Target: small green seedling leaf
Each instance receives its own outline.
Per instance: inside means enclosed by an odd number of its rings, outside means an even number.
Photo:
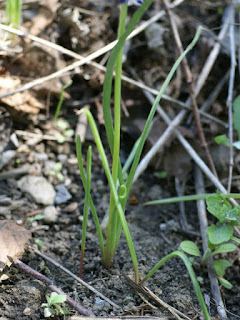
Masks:
[[[229,243],[223,243],[225,244],[221,244],[215,251],[214,249],[213,255],[221,253],[224,253],[231,252],[237,249],[237,246],[235,244]]]
[[[38,215],[32,217],[28,217],[27,221],[28,220],[30,222],[32,222],[44,219],[45,216],[43,215],[38,214]]]
[[[48,302],[52,305],[55,304],[59,304],[65,302],[66,300],[66,296],[64,295],[57,294],[56,292],[52,292],[50,296],[50,302]]]
[[[226,214],[232,209],[232,207],[230,203],[220,195],[212,195],[208,197],[207,196],[206,202],[208,211],[218,219],[221,223],[225,221]]]
[[[220,135],[215,137],[215,141],[217,144],[221,144],[225,146],[229,146],[229,140],[225,134],[224,135]]]
[[[43,241],[39,239],[36,239],[35,242],[39,247],[42,247],[43,245]]]
[[[230,239],[233,241],[234,241],[239,244],[240,244],[240,239],[234,236],[233,235]]]
[[[233,106],[233,122],[234,128],[238,133],[238,140],[240,140],[240,96],[239,94],[235,100],[234,99]]]
[[[224,224],[220,224],[219,226],[213,225],[207,228],[207,234],[209,242],[216,245],[229,241],[231,237],[233,234],[233,229],[230,225]]]
[[[237,206],[235,207],[228,212],[226,214],[225,218],[225,222],[229,222],[231,225],[238,226],[239,224],[240,208],[240,206]]]
[[[226,288],[228,289],[232,289],[233,285],[228,281],[224,278],[220,277],[218,279],[221,284]]]
[[[214,263],[212,263],[216,273],[219,276],[224,276],[226,269],[231,266],[231,264],[228,260],[222,259],[220,260],[216,260],[212,262]]]
[[[194,256],[201,256],[201,254],[197,246],[194,242],[186,240],[186,241],[181,242],[180,244],[180,248],[187,253]]]

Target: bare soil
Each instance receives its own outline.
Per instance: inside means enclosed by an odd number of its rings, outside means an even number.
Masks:
[[[90,66],[84,66],[62,78],[30,90],[36,101],[19,110],[7,100],[2,101],[1,128],[0,152],[7,149],[15,150],[16,154],[0,172],[0,195],[9,200],[0,204],[0,219],[14,220],[32,232],[31,245],[20,260],[52,279],[54,284],[75,300],[100,317],[141,316],[174,318],[165,308],[152,309],[129,285],[126,276],[134,277],[131,259],[124,235],[122,235],[112,267],[108,271],[102,266],[98,239],[91,213],[88,220],[86,251],[84,261],[83,279],[118,305],[118,309],[105,302],[100,301],[93,293],[58,268],[36,254],[36,248],[78,276],[79,271],[81,235],[84,194],[77,163],[74,139],[67,139],[62,143],[41,135],[56,136],[60,130],[52,121],[62,86],[72,78],[73,84],[66,92],[60,116],[75,130],[78,119],[74,110],[84,106],[89,106],[98,123],[101,135],[106,146],[106,139],[102,119],[101,99],[104,74]],[[185,194],[195,193],[191,159],[172,138],[133,187],[127,207],[126,216],[138,257],[141,279],[164,256],[177,249],[181,241],[189,239],[201,246],[197,209],[194,203],[186,204],[185,208],[189,232],[182,231],[179,205],[175,204],[160,206],[144,206],[145,201],[176,196],[174,180],[176,176],[186,183]],[[118,8],[109,1],[56,1],[28,3],[24,2],[23,23],[28,32],[57,43],[80,54],[86,55],[100,48],[116,38]],[[42,305],[50,291],[45,285],[13,265],[2,272],[9,277],[0,283],[0,319],[44,319]],[[188,56],[195,81],[214,43],[213,33],[221,26],[221,13],[227,5],[227,1],[187,1],[174,10],[184,45],[188,44],[194,35],[197,25],[201,23],[211,31],[204,34],[196,48]],[[158,90],[178,55],[176,50],[167,19],[164,15],[159,23],[165,30],[160,51],[149,48],[146,36],[141,34],[132,40],[124,67],[124,73],[131,77],[130,67],[134,69],[147,85]],[[22,83],[45,76],[73,62],[69,57],[41,47],[35,44],[30,45],[28,40],[17,39],[13,47],[22,48],[21,53],[9,53],[1,58],[1,74],[21,79]],[[203,319],[189,276],[182,261],[177,258],[171,260],[152,277],[146,284],[157,296],[192,319]],[[55,205],[59,214],[51,224],[43,219],[30,222],[29,218],[43,213],[45,206],[36,203],[30,196],[19,189],[18,180],[26,174],[45,176],[54,187],[63,183],[73,198],[62,204]],[[123,104],[126,110],[123,114],[121,159],[124,164],[141,128],[141,124],[146,118],[150,105],[141,91],[132,85],[123,83]],[[108,209],[109,190],[103,168],[91,134],[88,129],[84,146],[84,156],[89,144],[93,145],[92,196],[101,221]],[[239,264],[239,251],[228,256],[233,265],[228,271],[226,277],[234,286],[231,290],[221,289],[226,308],[229,312],[229,320],[240,319],[240,275]],[[226,131],[219,125],[203,117],[203,125],[221,180],[227,177],[226,149],[216,148],[213,137]],[[205,101],[222,76],[229,68],[229,56],[223,49],[199,98],[200,105]],[[185,102],[188,95],[186,83],[183,73],[179,69],[166,93]],[[201,289],[206,299],[210,297],[210,312],[213,319],[219,319],[212,296],[206,270],[196,266],[196,273],[204,279]],[[211,114],[224,121],[228,118],[225,106],[227,86],[224,86],[221,93],[212,106]],[[199,150],[199,141],[194,124],[185,124],[180,128],[191,144]],[[144,153],[153,144],[162,132],[162,123],[159,119],[158,131],[154,131],[148,140]],[[172,119],[178,113],[179,108],[163,100],[163,106]],[[62,164],[61,172],[62,178],[49,172],[49,162]],[[143,17],[148,19],[160,10],[158,0]],[[55,319],[69,319],[79,313],[67,305],[69,313],[66,317],[56,315]],[[72,9],[80,14],[77,25],[68,14]],[[15,148],[10,139],[10,133],[17,133],[18,144]],[[239,175],[239,161],[236,153],[234,175]],[[38,24],[41,9],[45,18],[42,28]],[[207,191],[214,192],[214,188],[206,178]],[[158,173],[167,170],[167,178],[160,179]],[[239,193],[239,183],[234,180],[233,189]],[[28,167],[18,175],[11,170],[24,168]],[[96,60],[105,66],[105,56]],[[36,240],[42,240],[41,248],[36,244]],[[131,6],[130,14],[136,9]]]

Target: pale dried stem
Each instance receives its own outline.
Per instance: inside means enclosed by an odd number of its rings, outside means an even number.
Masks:
[[[81,60],[73,63],[68,66],[49,75],[35,80],[28,83],[22,86],[17,89],[7,93],[0,95],[0,99],[16,93],[25,91],[33,87],[54,79],[60,77],[64,76],[67,72],[71,71],[83,65],[91,62],[95,59],[109,51],[117,44],[117,39],[102,48],[94,52],[86,57],[83,57],[68,50],[63,48],[62,52],[69,55]],[[154,16],[148,20],[144,22],[139,26],[129,35],[128,40],[134,37],[146,29],[149,25],[158,20],[166,13],[162,10]],[[13,33],[13,30],[8,27],[8,31],[6,27],[0,23],[0,29],[11,32]],[[185,0],[176,0],[171,7],[177,6]],[[40,38],[38,38],[31,35],[28,35],[29,38],[35,41]],[[19,31],[14,33],[21,36],[26,36],[23,32]],[[52,44],[52,48],[58,50],[60,46],[56,45],[57,44]],[[41,43],[45,45],[47,42],[41,38]]]
[[[186,57],[184,57],[181,63],[182,63],[187,83],[191,100],[193,113],[194,115],[195,122],[200,140],[201,142],[201,146],[202,146],[204,150],[211,169],[215,176],[218,177],[215,167],[215,166],[210,153],[202,126],[199,114],[198,107],[195,96],[192,75],[188,62]],[[184,52],[182,44],[178,30],[172,11],[170,10],[168,0],[162,0],[163,4],[164,7],[168,17],[171,28],[177,48],[179,55],[180,55]]]
[[[120,307],[108,298],[98,291],[93,287],[74,274],[69,270],[53,259],[44,254],[38,250],[36,249],[34,249],[35,253],[51,263],[69,275],[78,282],[96,295],[100,297],[111,305],[116,308],[119,309]]]
[[[0,24],[0,29],[16,34],[20,36],[25,37],[42,45],[51,48],[69,56],[70,56],[79,60],[85,59],[84,57],[76,53],[61,46],[35,36],[33,36],[22,31]],[[144,84],[134,80],[124,75],[121,75],[122,80],[135,86],[148,91],[152,93],[153,95],[158,96],[158,90],[153,89],[148,86]],[[165,94],[161,98],[167,101],[178,105],[183,108],[191,110],[190,106],[184,103]],[[211,120],[216,122],[227,129],[228,124],[207,113],[203,111],[199,110],[200,114]],[[91,66],[103,72],[106,72],[106,68],[100,64],[93,61],[87,61],[86,64]],[[150,21],[156,20],[164,14],[161,10],[161,16],[160,13],[153,17]],[[16,94],[16,91],[12,90],[14,91],[9,92],[8,95]],[[0,98],[2,98],[1,94]],[[148,22],[149,23],[150,19]]]
[[[210,257],[208,267],[208,274],[211,286],[211,289],[213,297],[216,302],[217,306],[217,310],[220,320],[226,320],[227,316],[226,312],[222,298],[216,274],[212,265],[211,266],[212,259]],[[207,218],[205,200],[197,200],[198,218],[199,218],[201,237],[202,241],[203,250],[205,253],[208,247],[207,232],[208,222]],[[199,168],[195,164],[194,169],[195,184],[196,194],[205,194],[204,182],[203,178],[202,173]]]
[[[51,280],[37,271],[25,264],[21,261],[17,259],[14,264],[19,268],[23,270],[27,273],[31,275],[42,282],[46,285],[47,285],[50,290],[66,297],[66,302],[74,308],[81,314],[85,316],[91,317],[95,317],[92,311],[88,310],[75,301],[67,295],[59,288],[54,285],[52,280]]]
[[[229,131],[228,135],[229,139],[229,169],[228,184],[228,188],[227,189],[229,194],[231,192],[231,188],[233,171],[234,162],[233,161],[233,126],[232,107],[233,95],[234,83],[235,75],[236,63],[236,59],[235,32],[235,22],[234,24],[235,18],[235,11],[234,6],[233,4],[229,6],[229,14],[231,23],[229,28],[230,48],[231,65],[230,69],[230,73],[229,84],[227,101],[228,115]]]

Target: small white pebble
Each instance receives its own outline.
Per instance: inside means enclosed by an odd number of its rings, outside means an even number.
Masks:
[[[29,308],[25,308],[23,312],[23,314],[27,316],[31,314],[31,309]]]

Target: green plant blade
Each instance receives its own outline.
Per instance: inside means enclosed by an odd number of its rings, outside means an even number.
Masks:
[[[104,241],[102,232],[99,220],[94,204],[90,194],[89,205],[93,216],[94,222],[96,227],[99,240],[99,241],[100,248],[101,252],[102,257],[104,253]],[[77,136],[76,147],[78,163],[80,174],[85,191],[86,193],[87,185],[87,181],[84,170],[83,163],[82,150],[82,146],[80,136]]]
[[[89,146],[87,154],[87,168],[86,187],[85,198],[83,216],[82,235],[81,251],[80,264],[80,268],[79,277],[82,278],[83,262],[85,250],[86,238],[87,225],[88,217],[88,211],[90,198],[91,178],[91,168],[92,150],[91,146]]]
[[[199,284],[194,271],[190,262],[188,258],[183,252],[179,251],[174,251],[160,260],[150,271],[142,281],[140,281],[140,284],[142,284],[148,279],[166,262],[170,259],[177,256],[181,258],[183,261],[186,267],[190,277],[197,297],[200,305],[203,312],[204,318],[206,320],[211,320],[203,297],[201,291]]]
[[[218,248],[214,250],[213,255],[221,253],[224,253],[231,252],[237,249],[237,246],[235,244],[229,243],[223,243],[225,244],[221,244]]]
[[[55,113],[53,120],[53,122],[57,122],[56,121],[59,115],[62,105],[64,97],[64,92],[68,87],[72,85],[72,79],[71,81],[62,87],[59,100]]]
[[[111,99],[112,84],[113,74],[117,58],[126,41],[127,38],[130,34],[145,12],[149,7],[152,4],[153,0],[146,0],[138,9],[134,14],[127,27],[125,32],[120,38],[113,50],[108,60],[103,89],[103,109],[105,124],[109,145],[111,150],[113,150],[114,132],[112,121],[110,105]]]
[[[240,140],[240,95],[234,100],[233,105],[233,121],[234,129],[237,131],[238,135],[238,140]]]
[[[233,286],[232,285],[229,281],[224,278],[220,277],[218,279],[221,284],[227,289],[232,289]]]
[[[124,213],[114,182],[111,173],[106,155],[99,135],[95,122],[91,113],[88,109],[82,109],[81,112],[85,113],[88,119],[94,138],[96,144],[98,149],[99,155],[100,155],[105,172],[111,192],[113,195],[116,207],[124,232],[129,249],[133,264],[135,275],[135,279],[137,283],[138,281],[139,273],[137,259],[135,249],[133,243],[128,226]],[[113,263],[108,259],[113,257],[106,257],[104,252],[104,262],[108,267],[108,263]]]
[[[198,247],[197,246],[194,242],[186,240],[187,241],[182,241],[180,244],[180,248],[187,253],[194,256],[201,256],[201,254]]]
[[[214,260],[212,263],[213,266],[217,275],[220,276],[224,276],[226,269],[231,266],[231,264],[228,260],[222,259],[218,260]]]
[[[158,205],[174,203],[182,202],[187,201],[194,201],[202,199],[206,199],[209,196],[213,196],[217,194],[215,193],[213,194],[205,194],[193,195],[178,197],[174,197],[163,199],[150,201],[143,204],[146,205]],[[227,198],[240,199],[240,193],[230,193],[228,194],[222,194],[220,195],[224,198]]]
[[[233,235],[230,239],[233,241],[234,241],[239,244],[240,244],[240,239],[234,236]]]
[[[128,192],[129,193],[139,161],[142,153],[143,147],[147,138],[151,125],[154,116],[158,105],[161,99],[163,94],[170,82],[176,70],[183,59],[187,54],[195,45],[197,42],[200,36],[202,28],[198,26],[198,28],[195,35],[193,40],[192,41],[185,50],[176,61],[171,69],[160,90],[157,96],[151,109],[143,130],[142,135],[141,133],[140,139],[135,156],[130,172],[128,178],[126,185]]]

